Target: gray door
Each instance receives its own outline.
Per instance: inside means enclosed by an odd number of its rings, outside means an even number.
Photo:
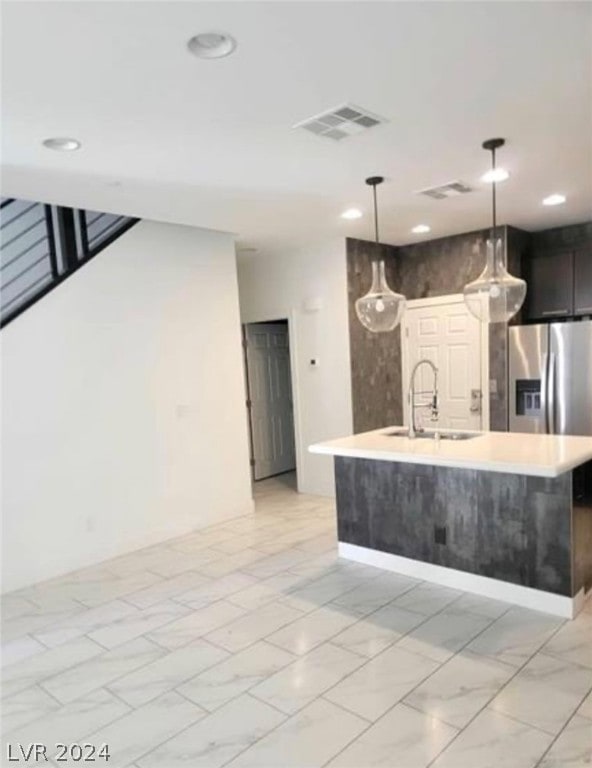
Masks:
[[[295,469],[295,445],[288,328],[287,323],[256,323],[246,325],[246,359],[249,397],[248,402],[250,422],[253,470],[253,479],[258,480]]]
[[[549,395],[550,432],[558,434],[583,435],[592,435],[592,320],[570,323],[552,324],[550,328],[549,383],[548,389]]]
[[[511,432],[547,433],[547,414],[546,410],[547,390],[547,377],[549,342],[548,325],[514,326],[509,328],[509,427]]]

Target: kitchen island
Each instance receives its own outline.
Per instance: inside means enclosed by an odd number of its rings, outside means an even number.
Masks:
[[[458,434],[459,439],[449,439],[446,429],[440,432],[441,439],[406,436],[404,428],[391,427],[313,445],[310,452],[335,456],[337,515],[340,556],[471,592],[571,618],[578,612],[592,583],[592,438],[496,432]]]

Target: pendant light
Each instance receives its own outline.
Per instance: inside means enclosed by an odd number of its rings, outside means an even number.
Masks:
[[[384,181],[383,177],[376,176],[366,179],[366,183],[373,188],[373,195],[376,251],[372,258],[372,282],[369,292],[355,302],[355,308],[357,316],[362,325],[368,330],[375,333],[392,331],[400,322],[406,307],[406,300],[403,295],[393,292],[389,286],[386,279],[384,259],[378,258],[379,244],[377,202],[377,186]]]
[[[486,140],[481,146],[492,153],[492,166],[490,175],[492,179],[492,203],[493,223],[491,235],[486,244],[486,267],[478,278],[464,287],[464,300],[471,313],[482,322],[493,323],[506,322],[519,311],[525,299],[527,286],[525,281],[510,274],[506,268],[502,238],[498,236],[496,214],[496,150],[504,145],[505,140],[501,138]]]

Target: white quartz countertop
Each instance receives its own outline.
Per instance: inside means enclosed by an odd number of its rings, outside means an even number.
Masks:
[[[315,444],[309,447],[311,453],[389,461],[462,468],[546,477],[556,477],[592,459],[592,437],[553,435],[540,435],[521,433],[484,432],[469,440],[452,440],[421,438],[410,439],[405,435],[388,435],[401,427],[390,427]],[[448,430],[439,430],[442,434]]]

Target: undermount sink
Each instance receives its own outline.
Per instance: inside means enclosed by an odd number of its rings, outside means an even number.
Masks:
[[[443,432],[437,433],[434,431],[425,431],[416,434],[415,438],[434,439],[438,439],[435,435],[439,434],[439,439],[447,440],[467,440],[479,436],[478,433],[466,432],[458,431],[460,432]]]
[[[428,439],[437,440],[437,439],[458,441],[471,439],[479,436],[480,433],[459,431],[448,431],[438,432],[434,430],[428,430],[417,432],[414,438],[410,438],[408,428],[399,428],[384,434],[387,436],[404,436],[410,439]]]

